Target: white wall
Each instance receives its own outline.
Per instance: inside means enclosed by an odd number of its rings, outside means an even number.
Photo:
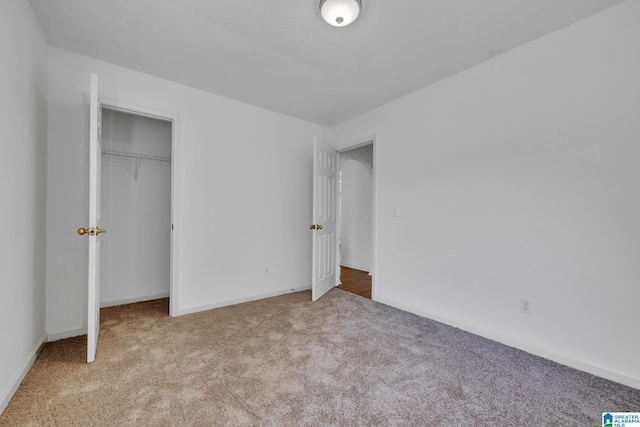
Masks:
[[[171,180],[171,163],[154,160],[140,160],[136,177],[136,159],[103,154],[102,159],[101,215],[103,228],[108,229],[101,243],[101,267],[100,298],[101,306],[108,306],[131,302],[148,300],[169,295],[170,272]],[[103,109],[102,118],[102,148],[144,153],[171,159],[172,124],[168,121]]]
[[[368,135],[377,134],[377,300],[450,323],[571,365],[640,388],[640,342],[637,338],[640,294],[640,118],[640,24],[640,2],[626,2],[331,129],[335,147]],[[530,316],[519,311],[520,298],[531,298],[534,311]],[[401,217],[392,217],[392,207],[400,207]]]
[[[84,328],[86,240],[74,234],[86,221],[86,113],[82,96],[88,89],[90,71],[98,73],[103,97],[179,114],[180,127],[174,161],[179,197],[174,219],[174,243],[177,249],[178,314],[310,286],[311,235],[307,224],[311,216],[311,187],[312,142],[315,135],[327,137],[329,129],[127,69],[54,48],[49,48],[49,144],[48,171],[49,187],[48,224],[55,224],[47,238],[47,332],[54,338],[80,334]],[[270,266],[271,275],[263,275],[265,266]]]
[[[0,4],[0,117],[0,158],[2,162],[0,169],[0,194],[3,200],[0,218],[2,233],[0,244],[0,342],[0,413],[4,410],[10,399],[35,359],[35,352],[45,339],[45,240],[47,124],[46,106],[47,86],[46,44],[28,2],[20,0],[2,0]]]
[[[362,147],[341,153],[341,222],[340,227],[341,249],[341,265],[365,271],[370,271],[372,252],[372,242],[373,208],[372,201],[373,193],[372,189],[373,183],[373,145]]]

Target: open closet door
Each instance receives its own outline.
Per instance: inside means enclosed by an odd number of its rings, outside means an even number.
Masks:
[[[100,229],[100,216],[101,140],[101,110],[98,99],[98,78],[97,74],[91,74],[91,84],[89,104],[89,210],[89,221],[88,228],[79,228],[78,234],[87,235],[89,240],[88,249],[88,280],[87,337],[87,362],[91,363],[95,360],[100,324],[100,234],[107,230]]]
[[[313,170],[313,215],[311,229],[313,234],[312,263],[312,300],[316,301],[336,285],[336,267],[337,263],[336,240],[336,192],[338,168],[337,163],[337,152],[316,137],[314,141]]]

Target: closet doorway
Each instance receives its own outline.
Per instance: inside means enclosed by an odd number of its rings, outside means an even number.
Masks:
[[[102,111],[101,209],[102,221],[109,234],[102,242],[100,278],[100,306],[104,307],[169,297],[171,286],[172,216],[172,167],[173,121],[148,116],[108,107],[103,104]]]
[[[374,193],[374,147],[373,142],[358,146],[340,152],[339,223],[340,285],[343,289],[371,299],[372,293],[373,257],[374,205],[373,201]]]

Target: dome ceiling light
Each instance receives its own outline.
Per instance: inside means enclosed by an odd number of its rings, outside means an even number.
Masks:
[[[320,9],[323,19],[332,26],[341,27],[347,26],[356,20],[360,12],[362,5],[361,0],[320,0]]]

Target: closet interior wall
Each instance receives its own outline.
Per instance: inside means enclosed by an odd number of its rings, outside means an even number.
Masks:
[[[102,222],[107,231],[102,240],[101,259],[101,306],[109,306],[169,296],[170,276],[171,180],[171,122],[102,108],[102,161],[101,206]],[[130,153],[139,153],[144,155],[136,158]],[[107,154],[118,152],[126,155]]]

